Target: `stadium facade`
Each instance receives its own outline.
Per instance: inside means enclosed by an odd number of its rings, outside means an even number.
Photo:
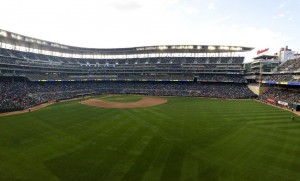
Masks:
[[[243,74],[244,70],[243,65],[244,57],[235,55],[242,52],[250,51],[254,48],[247,47],[233,46],[190,45],[165,45],[125,48],[105,49],[83,48],[64,45],[57,43],[41,40],[2,30],[0,30],[0,55],[2,60],[0,68],[2,75],[24,76],[31,80],[40,81],[54,80],[57,81],[81,81],[92,80],[96,81],[107,80],[139,80],[192,81],[196,80],[199,75],[208,74]]]
[[[263,82],[262,76],[257,76],[257,72],[245,74],[244,53],[255,49],[250,47],[214,45],[165,45],[123,48],[104,49],[76,47],[34,38],[3,30],[0,30],[0,76],[3,95],[0,107],[7,109],[21,109],[52,100],[71,98],[81,95],[110,93],[123,94],[135,94],[210,97],[231,98],[250,98],[255,96],[247,87],[248,82]],[[297,75],[295,71],[292,75]],[[266,74],[270,77],[270,73]]]

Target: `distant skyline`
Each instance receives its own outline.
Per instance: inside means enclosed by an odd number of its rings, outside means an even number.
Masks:
[[[49,1],[27,0],[10,0],[1,2],[1,17],[0,28],[9,31],[37,38],[73,46],[96,48],[115,48],[158,45],[187,44],[227,45],[245,46],[256,48],[251,52],[246,54],[246,62],[250,61],[256,55],[256,51],[265,48],[270,48],[269,55],[278,52],[281,47],[289,46],[293,51],[300,51],[300,36],[299,32],[300,26],[300,0],[267,0],[263,1],[211,0],[100,0],[53,0]]]

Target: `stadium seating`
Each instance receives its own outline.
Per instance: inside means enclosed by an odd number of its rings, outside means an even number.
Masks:
[[[287,71],[285,72],[298,71],[300,68],[300,58],[294,58],[296,59],[292,59],[288,60],[280,66],[279,67],[279,71]]]
[[[256,97],[247,87],[245,84],[212,83],[198,83],[188,82],[184,83],[178,82],[118,82],[107,81],[109,82],[51,82],[39,83],[33,82],[23,83],[19,82],[11,83],[4,82],[0,83],[0,109],[6,109],[27,108],[42,103],[53,100],[67,99],[76,97],[83,94],[103,94],[107,93],[126,94],[142,94],[160,96],[184,96],[207,97],[214,97],[235,99],[244,98],[251,98]]]
[[[243,66],[244,57],[150,57],[146,58],[110,59],[72,58],[41,54],[0,48],[0,67],[2,70],[1,75],[25,77],[29,82],[0,82],[0,109],[24,109],[48,101],[73,98],[83,94],[103,94],[107,93],[126,94],[141,94],[161,96],[183,96],[212,97],[236,99],[243,98],[252,98],[256,97],[246,86],[247,82],[243,74],[244,69]],[[275,73],[263,76],[263,81],[287,82],[292,81],[296,82],[300,80],[300,76],[293,73],[279,73]],[[298,92],[294,92],[271,89],[264,94],[264,98],[275,94],[282,100],[299,102]],[[297,71],[300,67],[299,59],[293,59],[287,61],[279,67],[279,71]],[[286,95],[294,95],[291,99]]]

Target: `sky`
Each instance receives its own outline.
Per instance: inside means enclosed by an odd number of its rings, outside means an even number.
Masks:
[[[254,0],[250,1],[234,0],[83,0],[0,0],[1,5],[0,18],[0,29],[14,32],[20,34],[67,45],[92,48],[116,48],[159,45],[227,45],[252,47],[256,49],[246,54],[246,63],[256,56],[256,51],[270,47],[268,54],[274,54],[282,47],[289,46],[292,50],[300,52],[300,0]]]

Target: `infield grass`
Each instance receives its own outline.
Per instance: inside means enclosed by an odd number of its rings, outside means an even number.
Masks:
[[[109,109],[82,105],[75,101],[59,103],[34,112],[0,118],[0,180],[10,181],[59,180],[73,181],[77,180],[142,181],[171,180],[169,181],[184,180],[188,181],[199,180],[209,181],[214,180],[262,180],[300,180],[300,118],[296,116],[296,121],[291,121],[292,113],[250,100],[230,100],[174,97],[167,98],[168,102],[159,106],[145,108],[127,109]]]

